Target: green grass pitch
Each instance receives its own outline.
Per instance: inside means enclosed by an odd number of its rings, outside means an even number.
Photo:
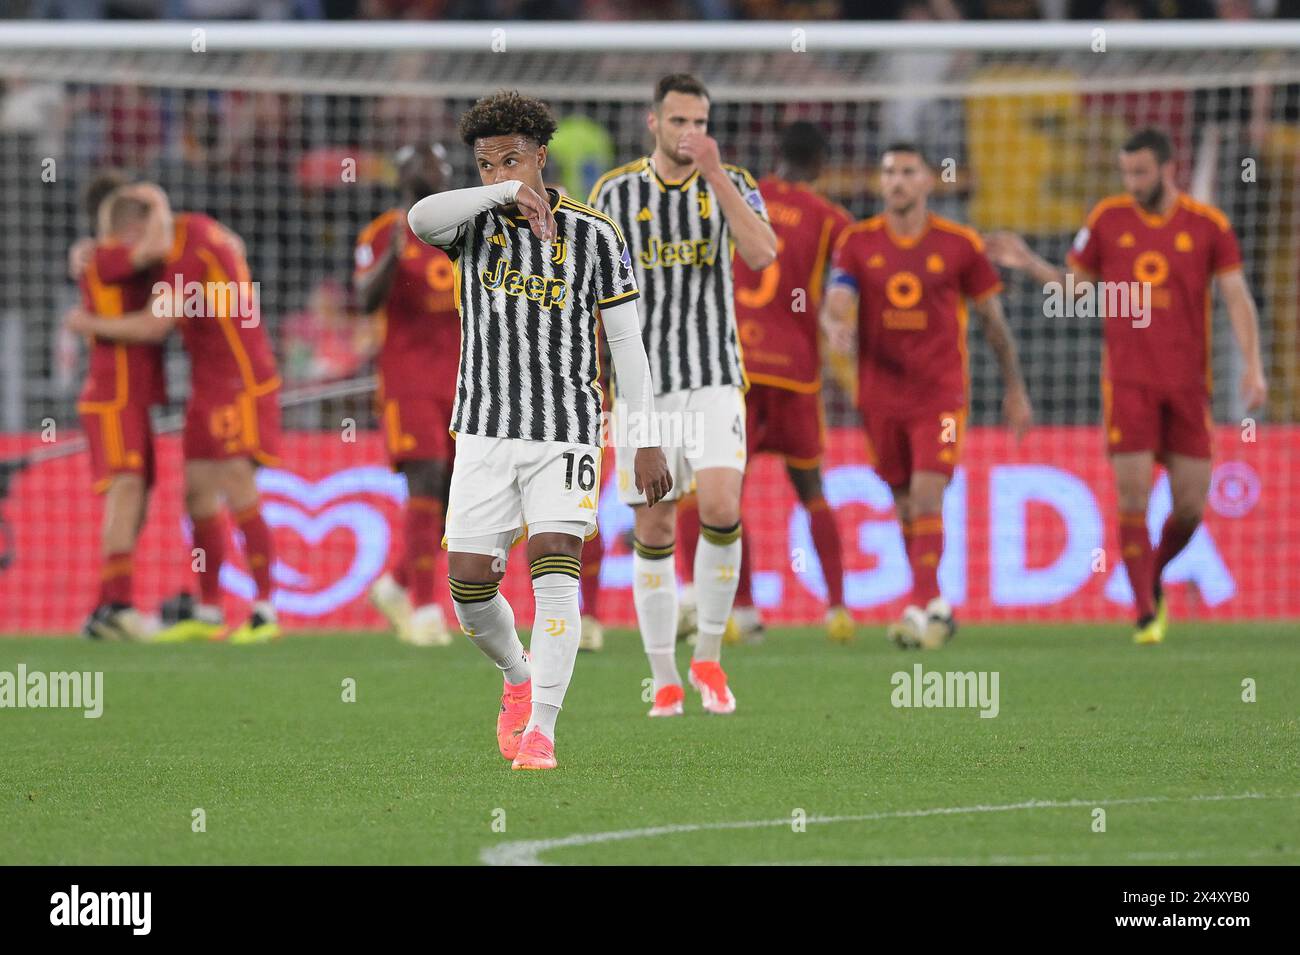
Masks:
[[[73,710],[0,709],[0,856],[6,863],[83,864],[548,862],[553,863],[1300,863],[1300,641],[1291,623],[1175,624],[1167,645],[1134,648],[1123,626],[967,627],[945,651],[923,654],[896,651],[871,627],[850,647],[829,646],[817,629],[778,631],[761,646],[728,648],[724,658],[740,705],[734,717],[705,716],[689,689],[685,718],[651,721],[641,696],[645,662],[633,633],[611,632],[605,653],[581,655],[556,740],[560,769],[549,773],[512,773],[496,751],[493,728],[501,680],[466,640],[449,649],[418,650],[379,635],[293,636],[268,647],[99,645],[79,640],[0,638],[0,671],[101,670],[105,710],[98,720]],[[919,663],[928,670],[997,671],[1000,697],[997,718],[980,718],[976,709],[894,708],[891,675]],[[355,680],[356,702],[342,701],[344,680]],[[1256,702],[1242,700],[1245,679],[1255,680]],[[195,809],[204,811],[206,832],[192,832]]]

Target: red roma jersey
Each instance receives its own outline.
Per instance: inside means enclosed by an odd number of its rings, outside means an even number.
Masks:
[[[460,354],[460,323],[454,297],[454,266],[443,251],[418,241],[399,209],[384,212],[361,232],[356,243],[354,279],[374,268],[390,244],[395,224],[400,220],[407,233],[390,290],[380,312],[383,318],[384,337],[378,360],[382,397],[434,397],[449,404],[454,400]]]
[[[87,378],[80,397],[81,402],[111,404],[120,407],[133,400],[144,400],[150,404],[166,403],[162,345],[116,343],[106,339],[94,339],[92,343]],[[152,269],[137,273],[131,263],[129,247],[122,243],[96,243],[90,262],[79,279],[83,308],[101,317],[111,318],[147,308],[151,300],[154,283],[160,279],[160,270]]]
[[[1163,219],[1147,214],[1127,193],[1102,200],[1093,210],[1068,255],[1068,262],[1111,286],[1097,297],[1105,300],[1120,283],[1135,289],[1130,283],[1150,283],[1149,315],[1143,316],[1131,307],[1125,315],[1105,319],[1104,375],[1112,382],[1167,386],[1172,389],[1211,388],[1210,341],[1212,330],[1210,284],[1215,276],[1241,268],[1241,256],[1236,237],[1224,214],[1183,194]]]
[[[855,287],[859,295],[858,338],[860,387],[859,404],[862,409],[910,410],[937,403],[947,407],[962,407],[967,401],[968,362],[966,298],[981,300],[1002,290],[999,274],[985,255],[983,242],[973,230],[930,213],[924,232],[908,240],[892,234],[882,214],[850,226],[843,232],[832,258],[834,282]]]
[[[190,357],[192,401],[223,402],[240,392],[249,392],[255,397],[272,391],[280,385],[275,359],[260,314],[260,308],[245,258],[227,231],[214,220],[202,214],[189,213],[176,216],[176,239],[163,271],[163,281],[174,286],[179,285],[186,308],[180,323],[184,345]]]
[[[750,382],[807,393],[819,390],[821,365],[818,335],[818,317],[830,255],[842,230],[853,221],[849,213],[805,186],[769,176],[758,182],[777,240],[777,260],[758,273],[750,269],[738,255],[734,262],[736,312],[746,374]],[[802,311],[795,311],[796,295],[802,302]]]

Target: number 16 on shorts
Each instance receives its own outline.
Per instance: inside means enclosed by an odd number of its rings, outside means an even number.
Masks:
[[[564,490],[570,491],[576,488],[584,492],[589,492],[596,488],[598,481],[599,460],[597,452],[574,450],[565,452],[562,456],[565,463]]]

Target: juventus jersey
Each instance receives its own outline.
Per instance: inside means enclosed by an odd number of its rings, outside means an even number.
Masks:
[[[452,415],[452,432],[494,437],[599,445],[601,403],[597,309],[638,298],[627,246],[614,222],[589,207],[548,189],[557,229],[555,238],[549,245],[536,238],[523,215],[507,216],[500,207],[481,213],[461,227],[456,244],[446,249],[456,267],[456,300],[461,319],[461,351],[456,395]]]
[[[596,183],[588,202],[615,221],[629,240],[636,281],[643,297],[641,315],[644,341],[657,394],[718,385],[746,386],[739,348],[734,311],[731,239],[725,218],[710,188],[697,171],[679,183],[665,182],[655,170],[649,156],[609,172]],[[725,165],[726,172],[753,209],[767,222],[767,211],[755,180],[741,167]]]

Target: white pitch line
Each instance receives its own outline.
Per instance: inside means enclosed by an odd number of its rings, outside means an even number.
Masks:
[[[479,859],[486,865],[542,865],[541,854],[556,849],[704,831],[735,830],[791,826],[792,817],[778,819],[681,824],[573,835],[548,839],[511,841],[483,849]],[[1160,796],[1123,798],[1106,800],[1072,800],[1064,801],[1034,800],[1011,804],[901,810],[837,816],[811,816],[806,819],[807,824],[826,824],[1018,811],[1181,802],[1202,802],[1300,798],[1300,793],[1276,796],[1253,793],[1231,795],[1221,794],[1180,797]]]
[[[1097,854],[1056,854],[975,856],[963,857],[915,857],[848,860],[809,859],[805,860],[744,862],[728,863],[733,866],[783,867],[788,866],[967,866],[1080,864],[1091,865],[1115,864],[1119,862],[1176,862],[1229,856],[1231,860],[1264,858],[1277,859],[1300,856],[1300,849],[1263,849],[1240,853],[1228,848],[1206,850],[1192,850],[1184,852],[1131,852],[1112,858]]]

